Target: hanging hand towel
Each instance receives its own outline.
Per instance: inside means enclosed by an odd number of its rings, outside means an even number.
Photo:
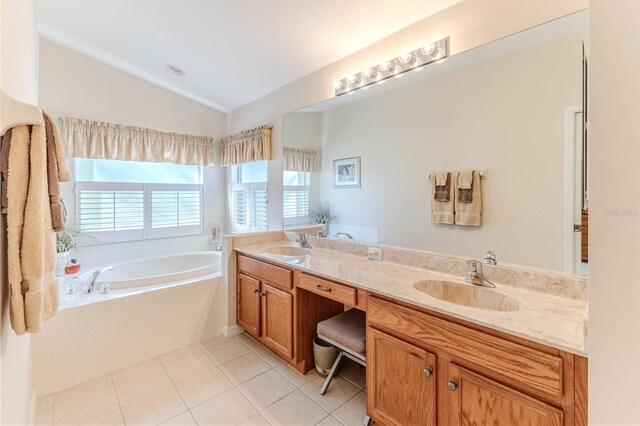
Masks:
[[[473,226],[481,226],[481,214],[482,210],[481,197],[481,184],[479,171],[463,171],[458,174],[458,184],[454,186],[456,190],[455,197],[455,224]]]
[[[454,190],[456,186],[455,181],[455,174],[451,173],[435,173],[431,180],[432,186],[431,217],[432,223],[455,224],[454,209]],[[444,182],[447,189],[446,194],[443,193],[437,189],[439,185],[437,184]]]

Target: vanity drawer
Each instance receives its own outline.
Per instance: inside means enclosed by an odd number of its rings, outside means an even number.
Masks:
[[[292,271],[282,268],[239,254],[237,260],[237,269],[241,272],[248,274],[261,279],[269,283],[286,290],[290,290],[293,288]]]
[[[297,285],[298,287],[344,304],[350,306],[356,306],[357,294],[356,289],[344,285],[301,273]]]
[[[433,349],[437,348],[454,355],[457,363],[470,363],[472,368],[476,366],[494,379],[512,383],[535,396],[545,396],[547,400],[560,401],[563,395],[563,358],[470,328],[374,297],[369,297],[368,304],[367,319],[371,325],[396,332],[423,343]]]

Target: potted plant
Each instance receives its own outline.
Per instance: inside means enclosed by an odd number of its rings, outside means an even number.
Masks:
[[[71,250],[77,248],[79,241],[85,235],[76,224],[67,224],[64,230],[56,233],[56,249],[57,253],[56,276],[60,276],[65,274],[65,268],[69,261]]]
[[[319,203],[317,206],[310,208],[309,214],[310,222],[316,224],[321,225],[325,225],[324,230],[318,232],[318,236],[326,236],[327,228],[328,223],[337,217],[334,212],[332,208],[329,204]]]

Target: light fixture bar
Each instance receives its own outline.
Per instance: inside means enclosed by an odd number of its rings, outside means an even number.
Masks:
[[[371,67],[365,67],[362,71],[348,76],[335,82],[334,87],[336,97],[370,85],[375,83],[379,83],[389,78],[398,76],[406,72],[418,69],[430,63],[442,60],[448,57],[449,53],[449,37],[430,43],[428,43],[417,49],[399,56],[393,59]]]

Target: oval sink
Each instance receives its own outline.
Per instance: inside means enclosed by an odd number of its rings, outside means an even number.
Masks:
[[[446,302],[471,307],[489,310],[500,311],[519,311],[525,306],[521,301],[514,297],[487,288],[474,286],[470,284],[461,284],[453,282],[438,280],[427,280],[414,283],[414,288],[419,291]]]
[[[305,248],[293,246],[275,246],[271,247],[265,248],[265,252],[270,254],[284,256],[295,256],[295,257],[307,255],[311,253],[311,250]]]

